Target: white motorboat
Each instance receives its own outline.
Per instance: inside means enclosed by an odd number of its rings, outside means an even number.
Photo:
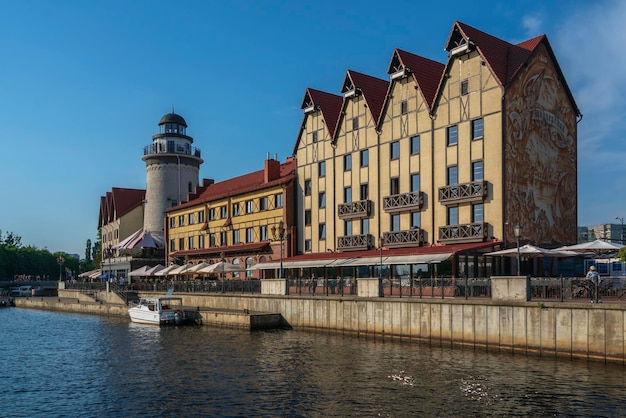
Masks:
[[[131,305],[128,311],[132,322],[144,324],[163,325],[168,325],[201,324],[202,317],[198,310],[186,309],[183,306],[181,297],[172,297],[172,288],[164,297],[144,297]]]

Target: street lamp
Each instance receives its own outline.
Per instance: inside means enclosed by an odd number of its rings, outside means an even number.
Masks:
[[[620,220],[621,224],[621,240],[620,240],[622,245],[626,244],[625,243],[624,236],[624,219],[625,218],[616,216],[615,218],[616,220]]]
[[[383,288],[382,283],[383,275],[382,270],[383,272],[383,249],[384,239],[381,237],[379,237],[379,249],[380,257],[379,278],[379,296],[383,297]]]
[[[514,234],[516,238],[517,246],[517,276],[520,276],[520,270],[521,272],[520,265],[521,261],[520,252],[520,238],[523,228],[521,224],[518,224],[514,226]]]
[[[222,271],[220,274],[221,282],[222,286],[222,293],[226,292],[225,291],[225,286],[224,288],[225,283],[224,279],[225,259],[225,255],[224,251],[221,251],[220,254],[220,260],[222,264]]]
[[[109,244],[107,249],[107,253],[109,264],[109,271],[108,278],[109,282],[111,281],[112,273],[112,262],[111,260],[113,251],[112,246],[113,245]]]
[[[61,255],[57,257],[57,262],[59,265],[59,281],[62,281],[62,267],[65,261],[64,257]]]
[[[271,228],[272,235],[275,241],[280,240],[280,261],[279,278],[282,279],[283,277],[283,241],[285,237],[285,230],[284,223],[281,219],[277,228],[275,224]]]

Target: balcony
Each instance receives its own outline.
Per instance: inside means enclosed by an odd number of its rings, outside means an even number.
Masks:
[[[478,222],[469,224],[453,225],[439,227],[439,242],[446,243],[480,242],[485,240],[488,235],[488,224],[483,222]]]
[[[177,145],[172,144],[171,146],[164,146],[158,143],[154,143],[144,147],[144,156],[158,154],[175,154],[191,156],[201,158],[201,150],[197,147]]]
[[[367,218],[371,215],[372,202],[369,200],[361,200],[359,201],[351,202],[340,204],[338,206],[338,215],[339,219],[347,220],[354,219],[360,219]]]
[[[439,188],[439,202],[446,204],[468,203],[472,203],[484,201],[487,196],[488,189],[486,181],[482,180],[483,181],[476,181],[467,183],[451,185]]]
[[[370,234],[363,234],[361,235],[350,235],[346,236],[338,237],[337,244],[337,250],[344,251],[349,251],[366,250],[375,247],[375,242],[374,237]]]
[[[383,233],[383,245],[389,248],[406,247],[419,246],[425,241],[424,236],[424,231],[418,228],[414,228],[416,229],[387,232]]]
[[[424,193],[420,191],[412,192],[401,194],[391,195],[383,198],[383,209],[389,213],[394,213],[412,210],[422,211],[424,203]]]

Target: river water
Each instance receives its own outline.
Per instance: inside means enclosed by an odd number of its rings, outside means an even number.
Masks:
[[[167,417],[217,416],[240,417],[363,417],[482,416],[557,417],[580,416],[609,417],[626,415],[626,367],[620,365],[492,352],[333,334],[288,330],[253,332],[208,327],[162,328],[132,324],[125,318],[110,318],[14,308],[0,309],[0,417],[113,417],[136,416]]]

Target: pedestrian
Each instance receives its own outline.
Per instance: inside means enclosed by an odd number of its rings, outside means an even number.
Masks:
[[[602,300],[600,299],[598,294],[599,288],[600,277],[596,270],[595,266],[591,265],[589,268],[586,277],[590,284],[591,290],[591,303],[597,302],[602,303]]]
[[[315,275],[316,274],[312,274],[310,285],[311,287],[311,292],[313,296],[315,296],[317,285],[317,279]]]

